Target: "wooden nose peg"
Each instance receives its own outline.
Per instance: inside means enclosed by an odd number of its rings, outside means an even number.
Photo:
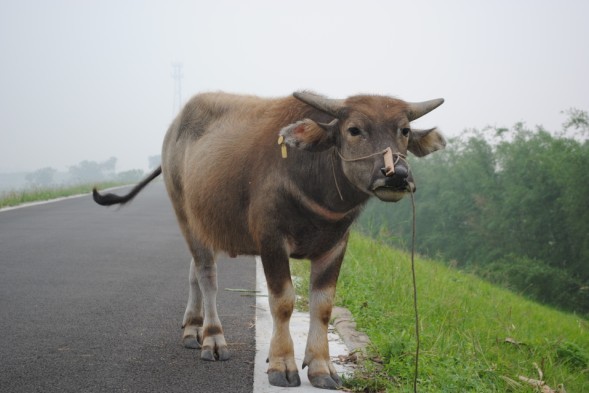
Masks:
[[[395,173],[393,157],[392,150],[389,146],[384,151],[384,162],[385,166],[384,168],[384,172],[386,176],[390,176],[394,174]]]

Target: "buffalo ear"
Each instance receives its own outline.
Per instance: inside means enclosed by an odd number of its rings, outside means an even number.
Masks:
[[[290,146],[298,149],[316,152],[325,150],[335,145],[335,140],[337,119],[328,124],[319,123],[309,119],[303,119],[282,128],[278,134],[284,138],[284,143]]]
[[[444,148],[446,144],[445,138],[440,134],[436,128],[433,128],[428,130],[418,130],[412,129],[409,137],[408,150],[418,157],[423,157],[433,152]]]

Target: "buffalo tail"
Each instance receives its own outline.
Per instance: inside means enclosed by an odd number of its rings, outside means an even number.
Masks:
[[[133,188],[128,194],[121,196],[115,194],[109,193],[102,195],[98,192],[96,188],[93,188],[93,198],[96,203],[103,206],[108,206],[116,204],[124,204],[132,200],[145,186],[162,173],[161,165],[148,176],[144,179]]]

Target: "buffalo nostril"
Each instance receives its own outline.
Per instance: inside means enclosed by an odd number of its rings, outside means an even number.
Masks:
[[[406,178],[409,176],[409,171],[403,166],[400,165],[395,167],[395,173],[396,175],[401,177]]]
[[[386,168],[380,168],[380,170],[384,176],[394,176],[399,177],[405,179],[409,176],[409,171],[403,166],[395,166],[395,170],[388,173],[387,172]]]
[[[400,165],[395,167],[395,175],[396,175],[403,178],[407,178],[409,173],[408,174],[408,169],[405,167]]]
[[[407,178],[409,174],[407,168],[403,166],[396,166],[394,170],[394,172],[388,173],[387,172],[386,168],[382,168],[380,169],[382,174],[389,177],[394,176],[396,176],[402,178]]]
[[[387,177],[396,177],[400,178],[405,179],[409,177],[409,171],[406,167],[399,165],[393,169],[392,167],[380,168],[380,172]]]

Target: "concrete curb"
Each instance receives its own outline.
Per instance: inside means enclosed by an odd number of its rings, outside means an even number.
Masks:
[[[351,313],[348,309],[340,307],[334,307],[332,311],[332,323],[349,351],[349,360],[356,363],[365,360],[367,357],[367,348],[371,343],[369,337],[364,333],[356,330],[356,324]]]

